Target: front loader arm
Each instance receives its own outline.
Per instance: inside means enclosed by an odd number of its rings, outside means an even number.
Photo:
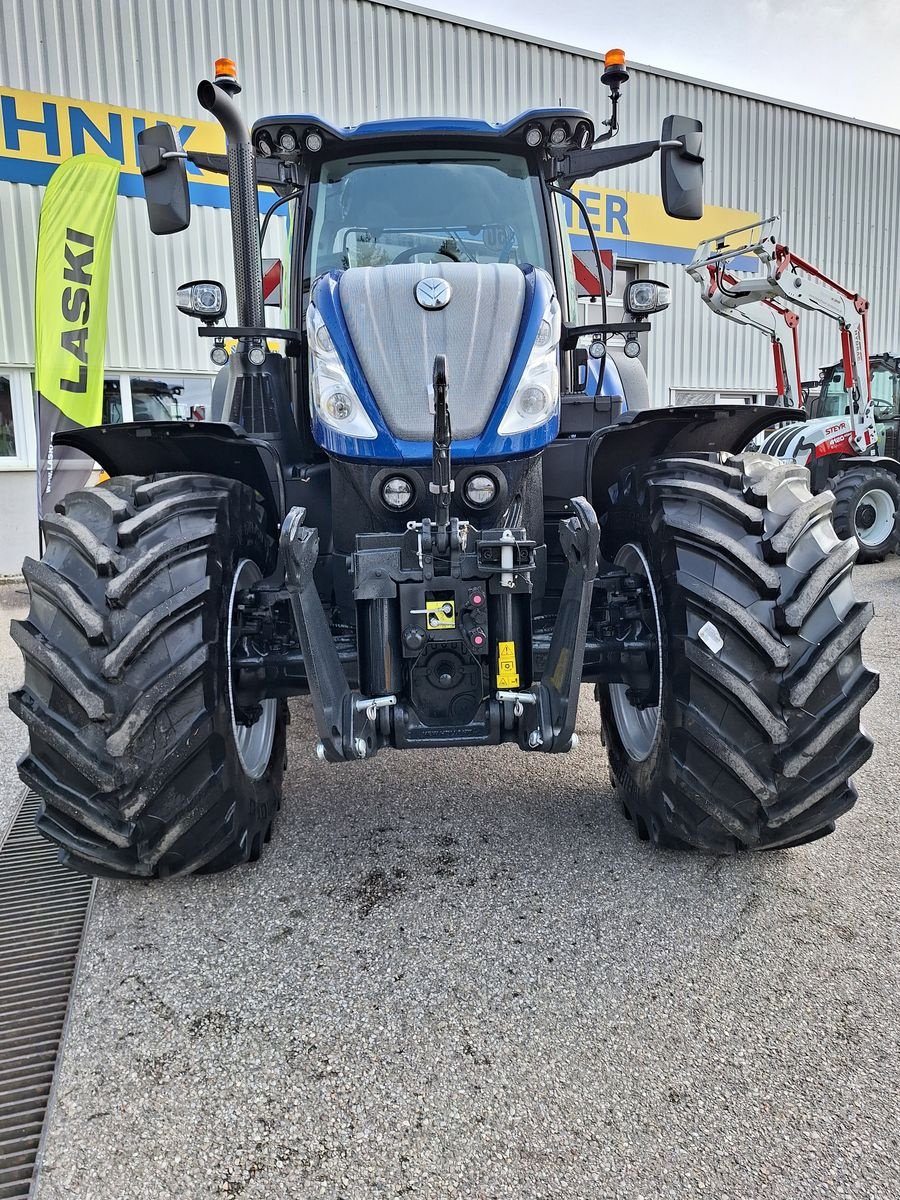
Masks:
[[[839,323],[845,376],[851,394],[850,419],[854,450],[865,453],[878,442],[871,391],[867,326],[868,301],[839,284],[776,240],[775,233],[780,218],[775,216],[748,226],[727,232],[701,243],[686,270],[703,287],[706,304],[717,314],[763,329],[770,318],[768,312],[790,314],[784,303],[817,312]],[[757,257],[763,269],[759,275],[739,278],[728,272],[728,265],[749,256]],[[776,347],[776,379],[783,373],[786,388],[792,385],[796,377],[799,398],[800,372],[790,362],[790,349],[781,364]],[[796,323],[793,329],[796,358]]]
[[[845,376],[851,396],[850,415],[854,449],[866,453],[877,441],[871,386],[867,325],[868,301],[861,296],[848,290],[791,252],[787,246],[776,245],[773,271],[769,273],[783,298],[808,310],[818,312],[838,322],[841,333],[842,356]]]
[[[798,409],[802,404],[802,388],[799,358],[798,315],[777,300],[769,298],[755,299],[746,297],[741,290],[741,279],[720,267],[707,264],[704,268],[690,271],[692,277],[702,285],[702,300],[713,313],[746,327],[752,327],[765,334],[771,343],[776,381],[776,389],[779,402]]]

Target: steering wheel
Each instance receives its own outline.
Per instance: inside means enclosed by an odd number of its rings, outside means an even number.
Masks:
[[[392,265],[406,264],[410,262],[419,255],[429,254],[435,256],[439,256],[454,262],[462,261],[458,256],[444,250],[436,250],[418,249],[414,247],[410,247],[400,252],[392,261]],[[433,257],[431,261],[435,261]]]
[[[891,401],[877,398],[873,401],[874,414],[876,419],[884,421],[892,419],[894,415],[894,407]]]

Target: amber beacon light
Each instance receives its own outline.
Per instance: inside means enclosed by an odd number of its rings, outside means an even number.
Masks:
[[[237,72],[236,63],[231,59],[222,57],[215,60],[214,68],[216,83],[224,78],[237,79]]]
[[[608,50],[604,57],[604,71],[602,77],[602,83],[616,90],[623,83],[629,78],[626,66],[626,60],[625,51],[617,48]]]

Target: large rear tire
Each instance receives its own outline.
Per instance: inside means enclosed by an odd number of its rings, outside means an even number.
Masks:
[[[232,480],[206,475],[162,475],[148,478],[122,477],[70,494],[42,524],[47,549],[40,563],[28,558],[22,568],[32,597],[29,615],[10,629],[25,658],[25,686],[10,695],[11,708],[29,727],[30,749],[19,764],[20,777],[45,801],[37,822],[40,832],[60,847],[62,861],[86,873],[119,877],[150,877],[221,870],[258,857],[279,806],[285,753],[286,705],[268,700],[255,712],[232,712],[227,645],[235,584],[244,588],[270,569],[276,544],[254,490]]]
[[[880,562],[897,550],[900,539],[898,524],[898,510],[900,506],[900,484],[893,474],[884,470],[864,465],[860,464],[836,475],[830,485],[835,498],[834,513],[834,525],[838,536],[844,539],[855,537],[859,544],[858,563]]]
[[[651,581],[654,621],[658,621],[660,676],[650,704],[643,707],[619,685],[598,688],[605,741],[620,798],[639,835],[664,846],[722,853],[796,845],[832,832],[835,820],[852,806],[857,796],[850,777],[869,758],[873,745],[860,727],[859,712],[878,687],[877,677],[862,663],[860,637],[873,612],[870,604],[856,601],[850,577],[857,545],[838,540],[831,523],[831,494],[811,495],[806,470],[757,453],[735,457],[669,458],[630,467],[621,475],[603,524],[603,554]]]

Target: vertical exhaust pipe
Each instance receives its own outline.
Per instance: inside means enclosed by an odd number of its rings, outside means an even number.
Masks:
[[[234,77],[222,71],[213,83],[204,79],[197,88],[198,102],[222,125],[226,138],[236,294],[240,326],[263,326],[263,296],[256,169],[249,128],[231,96],[240,90]]]

